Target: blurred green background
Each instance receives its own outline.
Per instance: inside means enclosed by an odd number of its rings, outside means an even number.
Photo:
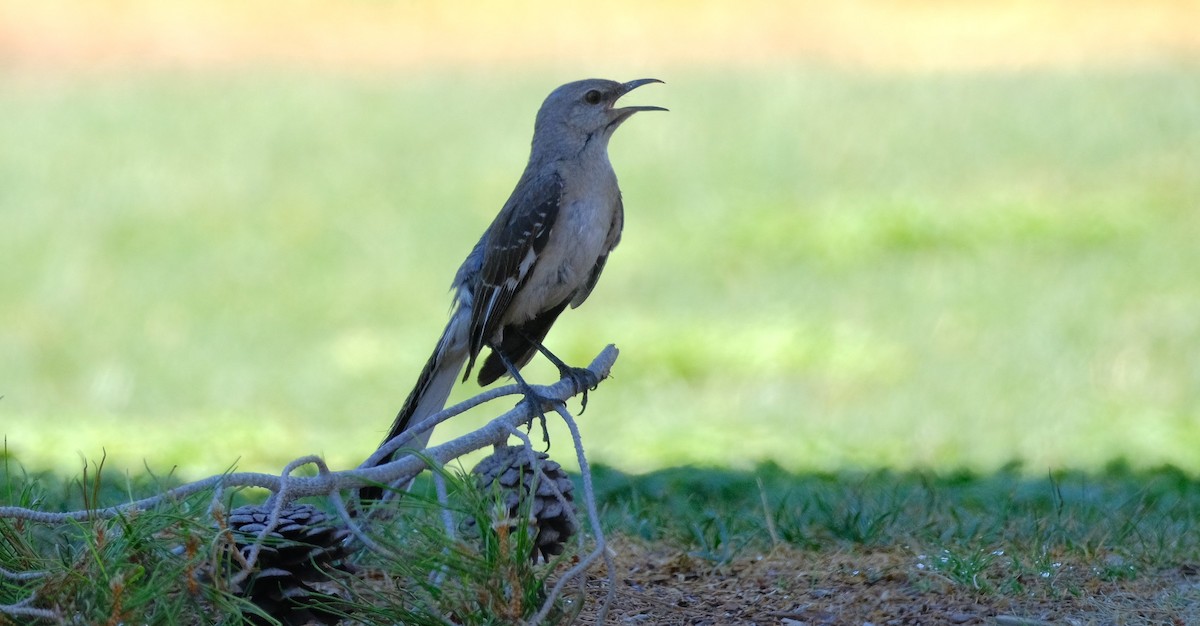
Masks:
[[[1002,3],[973,3],[974,14],[933,3],[860,3],[852,10],[805,4],[694,5],[624,6],[594,26],[583,14],[537,2],[459,22],[431,4],[312,2],[277,24],[270,3],[133,3],[74,11],[69,3],[0,7],[0,169],[0,423],[8,451],[28,467],[69,471],[107,451],[110,466],[205,475],[230,467],[271,471],[303,453],[324,453],[334,468],[350,467],[374,450],[447,319],[452,273],[508,195],[525,162],[534,111],[553,86],[584,76],[664,78],[630,100],[669,107],[671,113],[638,115],[619,131],[610,150],[626,198],[626,233],[591,300],[559,321],[547,344],[570,362],[585,364],[609,341],[623,350],[612,379],[594,393],[580,424],[591,458],[632,472],[687,463],[744,467],[769,459],[791,469],[955,467],[1093,468],[1112,460],[1200,469],[1200,43],[1166,14],[1141,38],[1116,36],[1147,11],[1189,11],[1190,3],[1108,8],[1112,37],[1056,31],[1061,19],[1022,2],[1015,43],[995,21]],[[488,418],[484,410],[444,427],[437,438],[467,431]],[[569,438],[552,427],[558,460],[568,461]],[[551,381],[555,370],[540,363],[530,367],[530,380]],[[308,22],[341,18],[326,30]]]

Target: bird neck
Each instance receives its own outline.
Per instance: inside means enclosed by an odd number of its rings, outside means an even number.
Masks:
[[[578,159],[588,161],[599,159],[608,162],[607,148],[611,134],[606,128],[590,133],[535,133],[532,143],[529,164],[532,169],[554,162]]]

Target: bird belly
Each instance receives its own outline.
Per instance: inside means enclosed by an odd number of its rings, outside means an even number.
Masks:
[[[584,198],[572,202],[561,208],[546,246],[539,255],[525,284],[510,306],[506,321],[510,324],[518,324],[529,320],[573,297],[578,290],[584,288],[592,270],[603,253],[617,204],[584,194]]]

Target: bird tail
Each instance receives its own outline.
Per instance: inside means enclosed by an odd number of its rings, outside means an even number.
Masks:
[[[443,409],[453,387],[457,383],[458,374],[467,358],[466,323],[470,311],[459,308],[454,314],[421,372],[415,385],[396,417],[383,444]],[[432,427],[414,438],[403,447],[420,450],[425,448],[432,434]],[[382,490],[374,487],[365,487],[359,493],[364,500],[377,499],[382,496]],[[379,460],[378,465],[390,461],[390,456]]]

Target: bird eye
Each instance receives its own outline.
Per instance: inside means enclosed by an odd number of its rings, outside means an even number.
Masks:
[[[597,90],[593,89],[586,92],[584,96],[584,101],[589,104],[594,105],[599,103],[602,98],[602,94]]]

